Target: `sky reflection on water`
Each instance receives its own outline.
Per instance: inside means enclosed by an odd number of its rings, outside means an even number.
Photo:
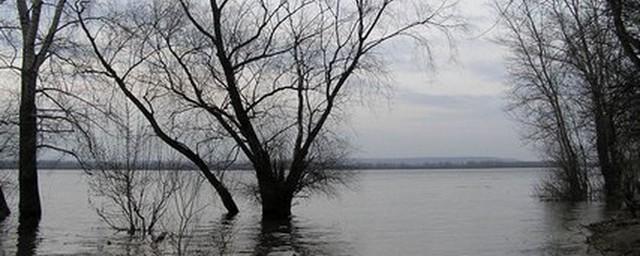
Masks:
[[[355,189],[346,189],[336,198],[318,198],[302,201],[294,210],[295,216],[288,222],[262,222],[254,202],[241,201],[241,208],[246,210],[233,219],[225,218],[219,210],[219,205],[214,205],[200,216],[200,221],[181,240],[178,247],[176,236],[170,234],[154,243],[162,231],[156,232],[156,237],[133,237],[110,230],[98,219],[88,200],[87,187],[81,172],[44,172],[42,186],[45,211],[40,226],[17,225],[15,214],[0,225],[0,255],[114,255],[294,255],[399,255],[586,255],[592,253],[584,244],[587,233],[582,226],[607,215],[599,203],[568,204],[555,202],[541,202],[531,196],[531,189],[544,173],[531,169],[509,170],[416,170],[363,172]]]

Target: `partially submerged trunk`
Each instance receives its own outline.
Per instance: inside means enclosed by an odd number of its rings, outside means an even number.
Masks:
[[[59,0],[55,2],[29,1],[21,0],[16,2],[22,37],[22,62],[20,67],[21,83],[19,121],[19,200],[20,219],[39,219],[41,215],[41,209],[38,185],[37,166],[37,121],[36,92],[39,70],[43,63],[51,54],[50,50],[58,31],[66,0]],[[54,6],[51,16],[41,14],[49,12],[42,9]],[[43,17],[52,17],[47,21],[40,23]],[[40,26],[48,23],[48,27]]]
[[[262,220],[288,220],[291,216],[291,211],[293,198],[293,194],[286,189],[281,188],[279,189],[276,188],[280,186],[265,186],[264,188],[260,188],[260,193],[262,208]]]
[[[587,181],[585,177],[585,172],[580,165],[580,160],[574,146],[574,142],[571,140],[564,124],[559,127],[560,130],[562,157],[561,167],[565,173],[566,182],[568,187],[568,194],[564,196],[571,201],[580,201],[585,200],[588,196],[588,190],[589,190]],[[561,122],[565,122],[563,118]]]
[[[37,135],[36,106],[35,101],[37,77],[36,73],[28,70],[22,70],[22,87],[19,118],[20,122],[19,147],[19,208],[21,217],[34,218],[40,218],[41,214],[41,208],[38,185],[37,162]]]
[[[621,159],[617,149],[617,145],[615,128],[609,114],[606,110],[602,93],[601,88],[597,87],[592,90],[592,98],[594,102],[594,116],[596,139],[597,156],[601,173],[604,179],[604,190],[607,202],[613,205],[620,205],[623,198],[623,185],[621,165]]]
[[[209,179],[210,184],[213,186],[227,211],[227,215],[230,216],[234,216],[238,214],[239,210],[231,194],[227,188],[220,182],[216,180],[211,180]]]
[[[579,160],[575,154],[570,156],[561,163],[561,167],[566,175],[566,182],[568,186],[568,194],[564,196],[571,201],[582,201],[588,198],[589,191],[587,182],[584,176],[584,171],[579,164]]]
[[[0,188],[0,221],[4,220],[5,218],[9,216],[11,212],[6,201],[5,194],[4,196],[3,190],[1,185]]]
[[[282,178],[274,176],[270,166],[260,166],[256,168],[262,211],[262,220],[273,220],[277,221],[284,220],[288,220],[291,216],[291,211],[294,194],[294,190],[288,187],[282,175]]]
[[[17,250],[16,255],[35,255],[38,242],[39,220],[34,218],[24,217],[21,214],[19,221],[18,227]]]
[[[561,186],[566,187],[565,194],[561,196],[572,201],[581,201],[587,199],[589,189],[587,180],[585,178],[585,171],[582,167],[581,169],[580,158],[577,151],[576,140],[571,137],[568,126],[567,113],[562,106],[556,90],[548,90],[554,92],[547,98],[551,104],[556,122],[557,138],[560,148],[560,168],[564,174]]]

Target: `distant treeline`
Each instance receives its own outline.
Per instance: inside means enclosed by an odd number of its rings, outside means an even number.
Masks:
[[[381,162],[372,163],[352,161],[337,165],[332,169],[345,170],[387,169],[460,169],[483,168],[521,168],[550,167],[555,166],[552,162],[538,161],[477,161],[455,162],[439,162],[435,163],[431,162],[419,163],[379,163]],[[98,169],[99,165],[106,166],[125,166],[121,163],[80,163],[73,161],[52,161],[39,161],[38,165],[40,169],[62,170]],[[194,170],[196,167],[186,162],[165,162],[158,162],[150,161],[131,167],[137,169],[178,170]],[[218,169],[245,170],[252,170],[250,163],[216,164],[215,163],[210,166],[218,166]],[[17,161],[0,161],[0,169],[17,169]]]
[[[76,161],[64,161],[47,160],[43,161],[38,161],[38,165],[39,169],[60,170],[84,170],[105,168],[108,169],[115,169],[124,168],[125,163],[110,162],[106,163],[92,162],[86,162],[80,163]],[[187,162],[171,161],[149,161],[129,166],[133,169],[148,170],[191,170],[196,167]],[[17,169],[18,165],[17,161],[0,161],[0,169]]]
[[[547,167],[551,167],[555,165],[551,162],[537,161],[515,161],[511,162],[489,161],[468,161],[466,162],[449,162],[427,163],[420,163],[416,164],[412,163],[408,164],[400,163],[355,163],[343,165],[340,169],[356,169],[360,170],[365,169],[460,169],[483,168],[524,168]]]

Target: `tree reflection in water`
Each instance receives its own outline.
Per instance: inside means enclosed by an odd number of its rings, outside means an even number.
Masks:
[[[26,218],[21,218],[19,221],[18,230],[17,247],[17,251],[16,255],[21,255],[19,256],[28,255],[35,255],[38,242],[38,231],[40,219]]]
[[[259,221],[260,232],[254,236],[255,246],[252,255],[282,255],[350,255],[349,251],[350,245],[347,243],[336,238],[337,234],[334,230],[313,226],[294,218],[284,221]]]
[[[9,218],[7,218],[0,222],[0,255],[8,255],[7,249],[11,247],[10,245],[6,245],[8,241],[14,241],[12,240],[11,239],[10,232],[14,231],[15,229],[15,221],[11,221],[13,220],[10,215]]]

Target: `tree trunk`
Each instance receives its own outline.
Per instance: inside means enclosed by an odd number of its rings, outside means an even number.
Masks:
[[[288,220],[291,216],[291,212],[292,202],[293,196],[287,190],[270,188],[261,188],[262,218],[264,220]]]
[[[227,214],[230,216],[234,216],[238,214],[239,210],[232,196],[226,187],[221,184],[219,185],[214,185],[214,187],[224,206],[227,210]]]
[[[4,220],[5,218],[9,216],[11,211],[10,210],[6,201],[5,196],[3,192],[2,186],[0,186],[0,221]]]
[[[588,187],[585,181],[581,177],[583,172],[580,167],[580,162],[576,150],[574,141],[569,134],[566,117],[566,113],[561,104],[557,90],[549,90],[551,93],[548,99],[550,101],[556,121],[558,141],[560,144],[560,156],[562,167],[562,171],[566,174],[568,190],[569,195],[562,195],[573,201],[581,201],[587,198],[588,194]]]
[[[622,198],[622,182],[620,172],[612,162],[608,153],[605,149],[598,149],[598,156],[600,163],[600,167],[604,180],[604,189],[607,202],[614,203],[619,203]]]
[[[270,221],[272,220],[277,221],[286,220],[290,219],[293,196],[292,189],[287,188],[284,180],[280,180],[273,177],[270,167],[263,167],[261,168],[256,168],[261,202],[262,210],[262,219]]]
[[[574,154],[568,156],[568,159],[566,159],[565,168],[566,173],[567,171],[569,190],[569,199],[573,201],[581,201],[586,199],[588,195],[587,186],[582,178],[580,174],[581,171],[578,162],[577,156]]]
[[[239,210],[231,194],[225,185],[213,175],[208,166],[198,157],[194,154],[189,153],[188,156],[191,156],[192,161],[198,165],[202,173],[210,184],[213,186],[227,211],[227,216],[234,216],[238,214]]]
[[[597,95],[594,97],[595,107],[594,113],[595,119],[596,145],[600,170],[604,180],[604,190],[607,202],[616,205],[620,204],[623,196],[623,191],[621,171],[616,161],[620,160],[616,153],[615,134],[611,125],[608,117],[604,111],[601,100],[601,95]]]
[[[37,77],[34,72],[27,70],[22,70],[21,85],[22,86],[19,119],[20,124],[19,135],[19,209],[21,218],[34,218],[39,219],[41,215],[41,209],[38,186],[37,163],[37,133],[36,110],[35,100]]]

